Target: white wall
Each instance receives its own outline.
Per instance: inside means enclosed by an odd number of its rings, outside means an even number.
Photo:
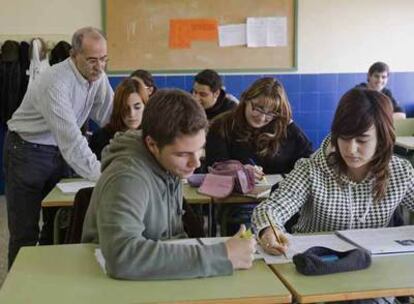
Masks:
[[[357,72],[366,72],[367,68],[375,61],[381,60],[387,62],[393,71],[414,71],[414,61],[411,57],[414,53],[414,0],[299,0],[298,19],[298,73]],[[88,25],[101,27],[101,0],[0,0],[0,41],[10,38],[21,39],[28,37],[39,36],[49,40],[70,39],[71,34],[78,28]]]
[[[366,72],[369,66],[376,61],[384,61],[388,63],[393,71],[414,71],[414,61],[412,57],[414,53],[414,1],[408,0],[299,0],[298,23],[298,60],[299,72],[305,73],[322,72]]]
[[[17,39],[15,40],[28,39],[38,36],[50,41],[57,41],[63,39],[69,41],[72,35],[75,30],[84,26],[102,27],[101,8],[101,0],[4,0],[0,0],[0,41],[7,39]]]

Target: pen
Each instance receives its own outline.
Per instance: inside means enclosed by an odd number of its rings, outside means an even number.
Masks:
[[[249,158],[249,161],[251,165],[253,165],[256,170],[260,170],[258,166],[256,165],[255,161],[251,158]],[[264,174],[262,178],[263,180],[266,184],[269,184],[267,180],[265,175]]]
[[[282,243],[279,235],[276,228],[274,226],[273,222],[271,220],[269,214],[268,216],[268,212],[265,213],[265,214],[268,221],[278,243],[282,245]],[[288,258],[285,252],[283,252],[283,256],[284,255],[287,260]]]

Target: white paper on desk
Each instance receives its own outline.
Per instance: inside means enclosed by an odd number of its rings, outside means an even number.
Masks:
[[[320,246],[329,248],[338,251],[346,251],[357,248],[355,246],[343,240],[334,234],[318,235],[293,235],[287,234],[289,241],[288,251],[286,255],[287,255],[288,259],[283,255],[276,256],[265,253],[263,249],[259,246],[259,251],[263,256],[265,260],[266,264],[276,264],[287,263],[292,261],[292,257],[296,254],[301,253],[314,246]]]
[[[235,24],[225,25],[219,26],[219,46],[222,47],[235,46],[246,45],[246,24],[242,23],[244,24]]]
[[[287,17],[247,17],[247,27],[246,31],[247,37],[247,47],[268,47],[287,46]]]
[[[105,259],[100,248],[96,248],[95,251],[95,257],[99,265],[105,274],[106,274],[105,261]]]
[[[280,182],[284,179],[281,174],[268,174],[264,176],[267,178],[262,178],[261,180],[257,180],[255,181],[255,185],[260,186],[272,186]]]
[[[372,254],[386,254],[410,252],[414,252],[414,225],[406,225],[408,226],[382,228],[360,229],[337,231],[336,233],[350,242],[369,251]]]
[[[81,189],[90,187],[94,187],[96,183],[91,181],[87,181],[83,180],[85,181],[64,182],[58,183],[57,186],[63,193],[76,193]]]

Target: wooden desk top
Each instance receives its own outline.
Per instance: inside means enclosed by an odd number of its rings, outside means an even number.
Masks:
[[[237,271],[231,276],[186,280],[154,281],[134,281],[116,280],[108,278],[99,267],[94,256],[95,245],[89,244],[68,245],[25,247],[21,249],[13,266],[0,292],[0,303],[30,303],[34,304],[57,303],[65,304],[100,303],[191,303],[291,303],[291,294],[263,261],[256,261],[251,270]]]
[[[400,255],[398,256],[374,257],[371,266],[364,270],[317,276],[306,276],[297,272],[293,263],[283,264],[271,265],[279,277],[291,291],[293,295],[299,303],[338,301],[360,299],[395,296],[414,295],[414,255]]]
[[[183,184],[183,196],[189,204],[208,204],[212,202],[212,198],[208,196],[198,193],[197,188],[192,187],[188,184]]]
[[[414,150],[414,136],[397,136],[396,139],[395,145],[396,145],[403,148],[410,150]]]
[[[75,193],[70,193],[66,194],[61,191],[56,185],[49,194],[43,199],[42,203],[42,207],[69,207],[73,206],[74,199],[75,197]],[[60,182],[69,182],[78,180],[82,180],[80,179],[64,179]]]

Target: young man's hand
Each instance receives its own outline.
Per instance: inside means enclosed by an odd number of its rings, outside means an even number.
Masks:
[[[246,229],[244,225],[241,225],[239,231],[231,238],[225,243],[227,249],[227,253],[228,257],[232,264],[234,269],[246,269],[251,267],[254,259],[254,255],[256,243],[254,237],[247,238],[241,236],[245,235]]]

